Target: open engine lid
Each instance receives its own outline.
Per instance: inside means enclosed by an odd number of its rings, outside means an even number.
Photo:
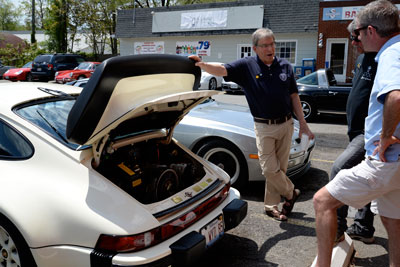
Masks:
[[[106,135],[115,136],[120,136],[148,130],[168,129],[172,127],[192,108],[206,98],[218,92],[212,91],[193,91],[198,88],[201,74],[200,68],[196,67],[193,61],[186,57],[171,55],[139,55],[137,56],[120,56],[108,59],[98,66],[79,96],[71,110],[67,122],[66,135],[69,140],[82,145],[94,144]]]

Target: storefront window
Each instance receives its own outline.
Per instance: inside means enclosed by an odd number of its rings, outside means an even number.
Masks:
[[[283,58],[287,60],[292,64],[294,65],[296,62],[296,42],[294,41],[276,41],[276,54],[278,57]]]

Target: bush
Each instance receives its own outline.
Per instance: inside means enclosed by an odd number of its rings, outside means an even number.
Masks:
[[[20,45],[14,46],[9,44],[4,48],[0,48],[0,58],[3,65],[15,66],[16,67],[21,67],[28,62],[33,60],[37,55],[47,52],[43,49],[39,48],[37,44],[30,44],[26,42],[24,46]]]

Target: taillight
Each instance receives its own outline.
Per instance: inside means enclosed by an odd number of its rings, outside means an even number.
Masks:
[[[229,182],[227,185],[212,197],[178,218],[164,224],[147,232],[134,235],[122,236],[117,236],[101,234],[98,240],[95,248],[98,250],[104,250],[116,252],[129,252],[138,251],[153,246],[166,240],[182,231],[202,218],[217,207],[221,203],[225,200],[228,195],[230,187]]]
[[[47,66],[50,71],[53,67],[53,65],[52,64],[48,64]]]

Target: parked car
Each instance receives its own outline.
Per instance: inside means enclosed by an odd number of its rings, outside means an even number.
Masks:
[[[224,91],[228,93],[243,93],[243,88],[241,86],[234,82],[228,81],[223,80],[222,83],[222,91]]]
[[[351,84],[346,84],[338,85],[334,75],[331,69],[320,69],[297,80],[298,89],[301,103],[303,108],[304,118],[308,121],[314,120],[319,113],[342,114],[346,114],[346,105],[348,96],[351,89]]]
[[[177,125],[174,131],[174,136],[179,142],[188,147],[195,153],[222,168],[231,176],[231,182],[235,187],[240,188],[249,181],[262,181],[266,178],[262,175],[259,163],[255,137],[253,120],[248,107],[239,105],[218,102],[212,99],[209,99],[195,108]],[[295,124],[291,147],[287,174],[292,179],[298,178],[308,170],[311,164],[311,156],[315,145],[315,141],[311,140],[306,150],[301,150],[299,135],[299,123],[295,119]]]
[[[89,80],[89,78],[87,78],[83,79],[75,80],[73,81],[65,83],[68,85],[81,87],[85,87],[85,86]]]
[[[101,62],[81,62],[75,69],[71,70],[59,71],[55,73],[55,79],[57,83],[65,83],[77,80],[88,78],[91,76],[97,66],[101,64]]]
[[[22,67],[20,68],[13,68],[6,71],[3,76],[4,79],[12,81],[32,81],[31,72],[30,74],[31,70],[32,61],[27,63]]]
[[[46,54],[44,55],[40,55],[35,58],[32,64],[31,74],[33,79],[38,80],[45,81],[54,80],[56,72],[64,70],[72,70],[77,67],[80,63],[86,61],[82,56],[73,54]]]
[[[223,78],[220,76],[216,76],[211,74],[207,72],[202,70],[201,75],[201,79],[199,89],[201,90],[205,89],[206,90],[216,90],[221,88]],[[215,63],[222,64],[224,63],[216,62],[211,62],[209,63]]]
[[[10,69],[11,69],[16,67],[11,66],[7,66],[2,64],[1,59],[0,61],[0,80],[3,79],[3,75],[6,71]]]
[[[229,176],[223,170],[198,156],[172,138],[174,126],[197,104],[216,93],[215,91],[192,91],[199,86],[200,71],[189,58],[172,55],[116,56],[107,60],[97,68],[85,88],[49,83],[10,83],[0,86],[2,97],[0,104],[0,182],[1,186],[0,203],[0,263],[6,266],[39,267],[94,266],[167,266],[177,263],[189,266],[230,229],[238,225],[247,214],[247,203],[240,199],[240,193],[230,186]]]

